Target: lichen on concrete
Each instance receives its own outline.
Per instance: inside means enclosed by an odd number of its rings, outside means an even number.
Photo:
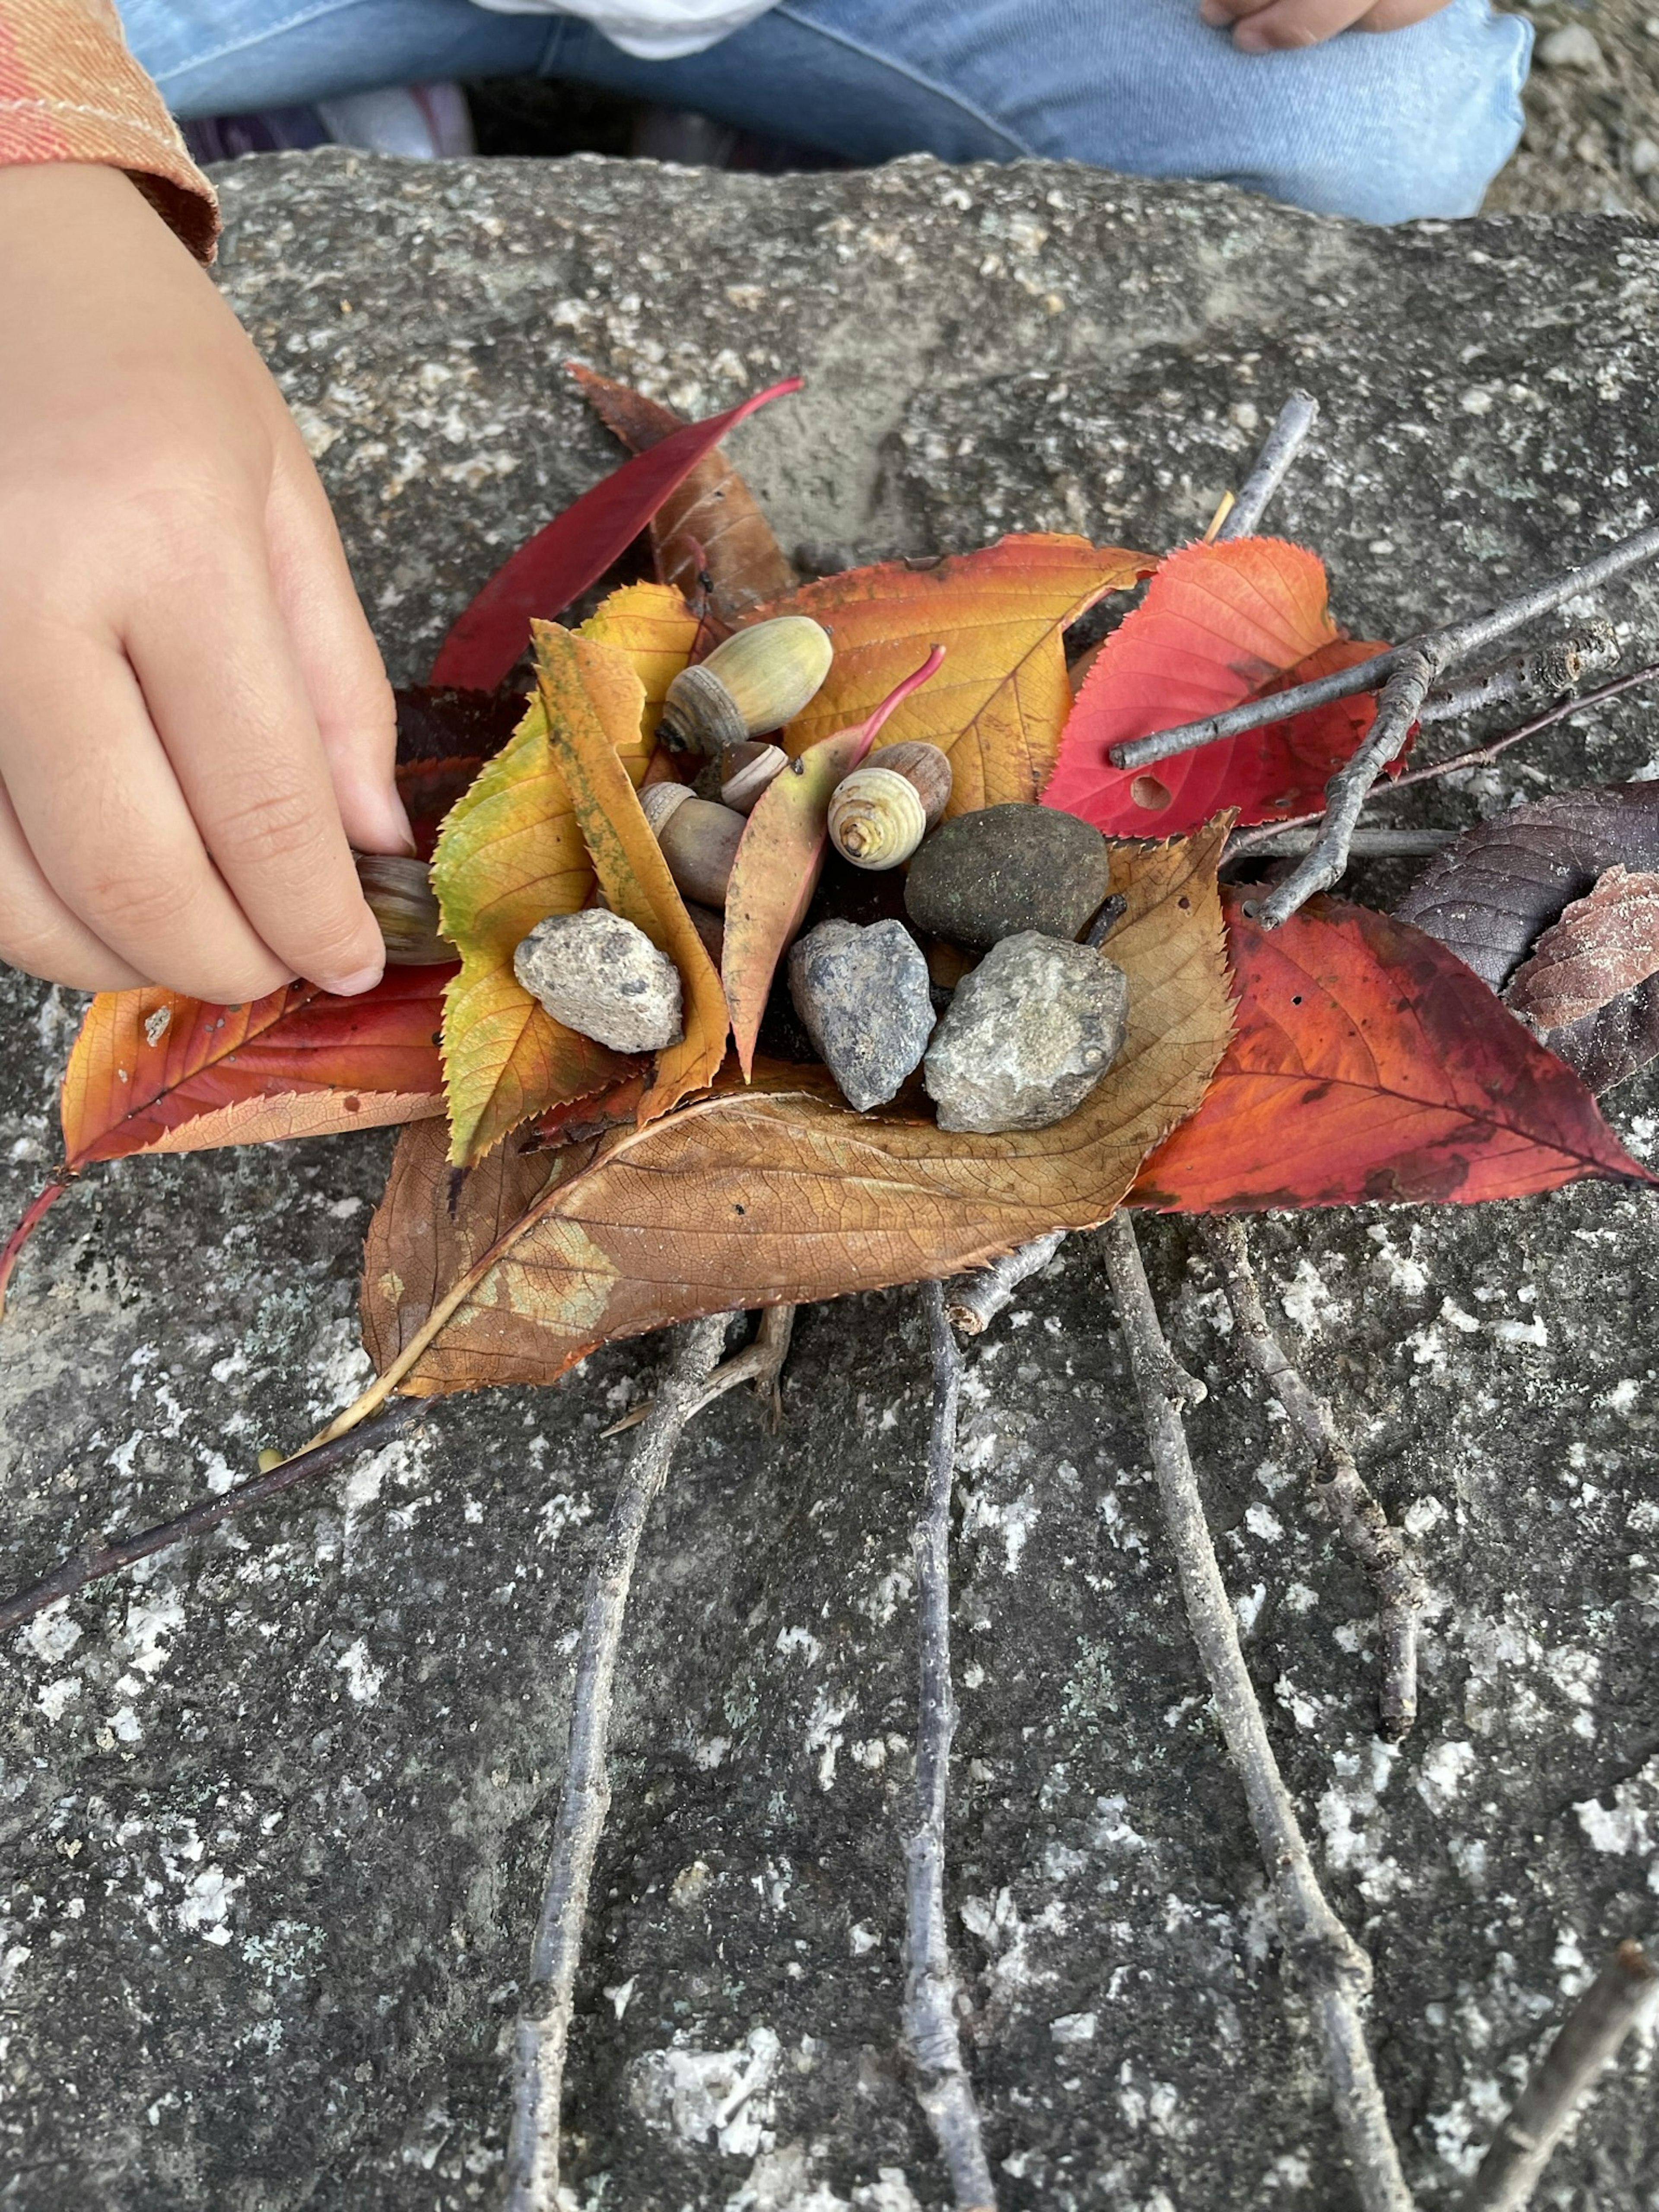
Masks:
[[[966,548],[1012,528],[1069,528],[1161,549],[1200,530],[1292,380],[1320,394],[1323,422],[1273,520],[1328,556],[1337,614],[1370,635],[1461,611],[1652,519],[1659,240],[1615,219],[1361,230],[1211,189],[1149,186],[1054,165],[757,180],[599,163],[410,166],[337,154],[248,162],[227,173],[224,282],[300,410],[394,672],[419,673],[448,618],[502,554],[615,458],[561,374],[573,354],[696,413],[799,368],[810,392],[745,425],[733,449],[783,532],[866,555]],[[0,2202],[33,2212],[462,2208],[491,2200],[504,2138],[503,2028],[516,2006],[556,1794],[581,1585],[629,1438],[600,1434],[653,1386],[650,1343],[603,1351],[561,1386],[459,1400],[356,1468],[58,1609],[11,1644],[0,1753]],[[1309,1513],[1292,1438],[1231,1351],[1219,1290],[1179,1222],[1148,1227],[1148,1261],[1179,1352],[1211,1384],[1192,1428],[1221,1559],[1277,1747],[1337,1906],[1377,1962],[1371,2025],[1384,2087],[1422,2205],[1449,2206],[1550,2024],[1613,1942],[1658,1919],[1659,1323],[1649,1196],[1601,1186],[1477,1210],[1369,1209],[1265,1221],[1252,1233],[1275,1318],[1355,1437],[1367,1476],[1413,1534],[1436,1598],[1418,1732],[1396,1751],[1376,1740],[1374,1612],[1348,1557]],[[783,1388],[783,1430],[736,1395],[694,1425],[646,1542],[568,2088],[569,2179],[578,2212],[934,2212],[945,2186],[899,2065],[900,1857],[915,1712],[911,1523],[927,1420],[927,1354],[918,1301],[896,1291],[807,1311]],[[954,1616],[960,1699],[949,1899],[994,2171],[1013,2212],[1335,2212],[1346,2186],[1313,2039],[1184,1628],[1098,1255],[1078,1237],[969,1353]],[[99,1168],[52,1214],[19,1271],[0,1344],[8,1586],[96,1531],[135,1529],[301,1437],[361,1383],[353,1273],[391,1145],[377,1135]],[[52,1158],[52,1091],[77,1014],[70,994],[6,978],[0,1193],[15,1217]],[[1417,805],[1463,820],[1543,789],[1659,770],[1650,708],[1630,698]],[[1659,2135],[1644,2046],[1550,2169],[1550,2212],[1659,2203]],[[1609,1106],[1639,1153],[1659,1158],[1659,1083],[1638,1078]],[[1656,628],[1650,584],[1610,599],[1632,657]]]

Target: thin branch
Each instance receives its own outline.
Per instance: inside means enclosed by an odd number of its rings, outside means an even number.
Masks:
[[[362,1454],[374,1452],[431,1407],[424,1398],[409,1397],[394,1401],[374,1422],[320,1443],[314,1443],[240,1485],[198,1501],[180,1516],[114,1544],[70,1556],[44,1578],[0,1602],[0,1635],[23,1625],[57,1601],[149,1556],[209,1532],[233,1515],[264,1503],[311,1475],[330,1473]]]
[[[1469,657],[1571,599],[1606,584],[1659,554],[1659,525],[1620,541],[1603,555],[1480,616],[1425,634],[1340,672],[1289,690],[1246,702],[1235,708],[1114,746],[1107,757],[1119,769],[1139,769],[1190,749],[1265,726],[1337,699],[1383,688],[1397,672],[1426,656],[1431,665],[1431,681],[1457,667]]]
[[[1510,747],[1577,714],[1659,678],[1659,660],[1595,690],[1559,702],[1546,712],[1486,744],[1376,785],[1367,795],[1366,803],[1387,798],[1401,790],[1437,780],[1452,773],[1488,764]],[[1237,859],[1279,836],[1285,831],[1323,821],[1323,809],[1237,833],[1228,842],[1226,858]]]
[[[1215,541],[1226,541],[1252,536],[1258,530],[1265,508],[1274,495],[1318,416],[1318,402],[1311,394],[1299,389],[1292,391],[1263,445],[1249,477],[1213,534]]]
[[[781,1420],[780,1378],[791,1346],[797,1304],[785,1304],[763,1309],[756,1335],[750,1343],[732,1356],[710,1375],[702,1399],[690,1409],[693,1415],[708,1403],[744,1382],[751,1382],[757,1394],[771,1397],[771,1424],[775,1431]],[[606,1440],[642,1424],[655,1408],[654,1397],[641,1401],[599,1433]]]
[[[1449,829],[1376,827],[1360,826],[1353,832],[1349,843],[1349,859],[1429,857],[1457,842],[1463,832]],[[1310,851],[1317,838],[1317,817],[1312,822],[1294,821],[1282,825],[1267,825],[1263,835],[1251,836],[1249,842],[1230,841],[1223,856],[1224,863],[1243,858],[1273,859],[1297,857]]]
[[[1570,2013],[1541,2064],[1531,2077],[1492,2143],[1460,2204],[1459,2212],[1523,2212],[1553,2153],[1594,2092],[1598,2081],[1659,1990],[1659,1974],[1637,1941],[1621,1942]]]
[[[1242,1220],[1225,1217],[1200,1218],[1198,1234],[1221,1273],[1243,1352],[1328,1473],[1315,1486],[1315,1498],[1339,1531],[1370,1583],[1377,1603],[1384,1672],[1379,1698],[1381,1735],[1390,1742],[1403,1740],[1416,1717],[1418,1641],[1428,1594],[1400,1537],[1363,1478],[1327,1401],[1314,1392],[1290,1360],[1267,1316],[1249,1257],[1247,1231]]]
[[[994,2212],[995,2200],[973,2087],[963,2059],[957,2010],[958,1987],[949,1951],[945,1900],[945,1820],[950,1753],[957,1716],[950,1674],[949,1527],[954,1474],[961,1360],[939,1284],[924,1285],[933,1370],[933,1414],[923,1501],[913,1537],[918,1571],[920,1690],[915,1779],[916,1826],[906,1840],[906,1978],[902,2014],[904,2040],[917,2076],[917,2094],[946,2166],[957,2212]]]
[[[1313,846],[1285,881],[1273,888],[1261,905],[1258,918],[1264,928],[1278,927],[1313,896],[1335,884],[1346,868],[1352,837],[1365,800],[1377,778],[1403,747],[1437,667],[1431,653],[1424,649],[1403,659],[1385,684],[1370,729],[1357,751],[1327,784],[1327,811]]]
[[[708,1403],[728,1318],[721,1314],[691,1322],[681,1331],[671,1366],[619,1484],[587,1589],[570,1722],[567,1766],[531,1963],[531,1984],[514,2029],[514,2106],[506,2166],[507,2212],[556,2212],[559,2204],[560,2117],[565,2061],[587,1900],[597,1848],[609,1806],[608,1747],[614,1680],[629,1596],[644,1525],[684,1428],[697,1410]]]
[[[1563,638],[1515,653],[1455,685],[1430,690],[1418,717],[1423,725],[1463,718],[1508,700],[1536,693],[1559,694],[1575,686],[1585,673],[1612,665],[1620,655],[1616,633],[1612,623],[1601,618]]]
[[[1009,1305],[1023,1284],[1048,1264],[1063,1243],[1066,1232],[1059,1230],[1033,1240],[1007,1254],[988,1266],[956,1276],[945,1284],[943,1292],[945,1312],[952,1324],[966,1336],[977,1336]]]
[[[1231,1761],[1239,1776],[1275,1897],[1281,1936],[1311,1988],[1335,2107],[1364,2212],[1412,2212],[1412,2205],[1365,2038],[1360,2011],[1372,1979],[1370,1962],[1323,1897],[1296,1814],[1274,1758],[1218,1569],[1185,1437],[1182,1407],[1194,1396],[1194,1382],[1177,1368],[1164,1339],[1129,1216],[1120,1211],[1103,1231],[1106,1265],[1140,1401],[1167,1528],[1188,1614]]]

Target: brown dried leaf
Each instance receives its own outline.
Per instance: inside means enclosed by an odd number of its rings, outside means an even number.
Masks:
[[[1540,935],[1528,960],[1516,971],[1504,994],[1510,1009],[1544,1033],[1595,1013],[1659,971],[1659,874],[1635,872],[1616,864],[1603,872],[1589,895],[1568,905],[1557,922]]]
[[[821,1070],[781,1070],[776,1089],[720,1092],[641,1131],[616,1131],[556,1154],[551,1177],[524,1209],[521,1161],[487,1160],[463,1185],[453,1213],[442,1150],[414,1130],[402,1143],[367,1249],[362,1308],[366,1339],[379,1369],[404,1389],[432,1395],[501,1382],[550,1381],[599,1343],[721,1309],[822,1298],[958,1271],[1054,1228],[1092,1225],[1114,1211],[1150,1148],[1199,1103],[1224,1046],[1231,1020],[1215,872],[1224,822],[1187,841],[1114,848],[1115,882],[1129,902],[1109,948],[1130,980],[1129,1036],[1118,1063],[1083,1108],[1050,1129],[986,1137],[948,1133],[910,1110],[858,1115],[823,1097]]]

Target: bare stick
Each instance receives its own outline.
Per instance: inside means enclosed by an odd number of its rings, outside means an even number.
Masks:
[[[933,1375],[933,1414],[923,1501],[912,1540],[918,1568],[920,1691],[915,1778],[916,1826],[906,1840],[906,1979],[902,2013],[904,2039],[917,2075],[917,2094],[947,2169],[957,2212],[994,2212],[994,2191],[982,2144],[979,2112],[962,2054],[957,2010],[958,1987],[949,1952],[944,1891],[945,1807],[950,1753],[957,1718],[950,1664],[949,1527],[954,1474],[961,1359],[939,1283],[922,1286],[929,1324]]]
[[[1425,725],[1467,717],[1510,699],[1535,693],[1559,693],[1571,689],[1587,672],[1613,665],[1620,655],[1616,634],[1611,623],[1601,618],[1561,639],[1516,653],[1455,685],[1431,690],[1424,701],[1419,719]]]
[[[1450,829],[1370,827],[1361,826],[1353,832],[1349,843],[1349,859],[1428,857],[1458,842],[1463,832]],[[1294,823],[1272,828],[1267,834],[1253,837],[1249,843],[1230,842],[1223,862],[1241,858],[1294,858],[1310,851],[1317,837],[1316,817],[1315,823]]]
[[[1382,688],[1397,672],[1426,655],[1431,664],[1431,681],[1487,647],[1581,594],[1588,593],[1659,554],[1659,525],[1622,540],[1603,555],[1480,616],[1425,634],[1352,666],[1299,686],[1243,702],[1235,708],[1114,746],[1108,757],[1119,769],[1139,769],[1180,752],[1267,725],[1333,700]]]
[[[1378,1605],[1384,1668],[1379,1700],[1381,1735],[1396,1742],[1407,1734],[1417,1715],[1417,1645],[1427,1594],[1399,1534],[1359,1474],[1351,1449],[1338,1428],[1328,1401],[1314,1392],[1291,1361],[1269,1321],[1249,1257],[1246,1226],[1236,1218],[1205,1218],[1198,1222],[1199,1235],[1220,1272],[1245,1358],[1273,1394],[1327,1472],[1314,1494],[1368,1577]]]
[[[704,1405],[745,1381],[751,1382],[757,1395],[770,1395],[772,1421],[775,1430],[781,1419],[780,1378],[791,1344],[797,1305],[788,1303],[763,1309],[755,1339],[715,1369],[708,1379],[702,1399],[690,1408],[693,1416]],[[653,1410],[657,1401],[653,1397],[641,1402],[599,1433],[607,1440],[645,1422]]]
[[[609,1805],[608,1744],[614,1678],[632,1577],[648,1509],[663,1486],[674,1450],[693,1413],[710,1401],[708,1389],[724,1344],[727,1316],[697,1320],[683,1328],[670,1369],[618,1486],[587,1590],[571,1715],[567,1767],[531,1963],[531,1980],[514,2030],[514,2108],[506,2166],[507,2212],[557,2212],[559,2201],[560,2117],[564,2067],[587,1899],[597,1848]]]
[[[1279,488],[1318,416],[1318,401],[1306,391],[1293,390],[1276,420],[1243,487],[1213,536],[1217,541],[1228,541],[1255,534],[1266,507]]]
[[[1654,662],[1597,689],[1559,702],[1547,711],[1487,744],[1414,770],[1373,787],[1366,801],[1386,799],[1399,791],[1439,779],[1456,771],[1489,764],[1509,748],[1575,714],[1659,677],[1659,662]],[[1289,830],[1322,821],[1323,809],[1241,832],[1228,841],[1227,858],[1237,858]]]
[[[1164,1339],[1129,1216],[1120,1211],[1103,1231],[1106,1265],[1140,1401],[1166,1524],[1188,1615],[1232,1764],[1239,1776],[1275,1897],[1281,1936],[1311,1988],[1335,2107],[1364,2212],[1412,2212],[1412,2205],[1365,2038],[1360,2011],[1372,1979],[1370,1960],[1342,1925],[1322,1893],[1303,1832],[1272,1750],[1217,1562],[1185,1437],[1182,1408],[1200,1389],[1177,1367]]]
[[[1386,682],[1371,728],[1357,751],[1328,782],[1326,811],[1314,844],[1285,881],[1273,888],[1260,907],[1258,919],[1267,929],[1280,926],[1311,896],[1335,884],[1346,868],[1351,840],[1363,805],[1376,781],[1404,745],[1437,667],[1426,649],[1403,660]]]
[[[46,1577],[0,1603],[0,1635],[23,1625],[52,1604],[101,1577],[120,1571],[150,1555],[209,1532],[233,1515],[264,1503],[307,1477],[331,1472],[362,1454],[374,1452],[431,1407],[425,1399],[410,1397],[395,1400],[374,1422],[319,1444],[313,1444],[241,1484],[201,1500],[177,1517],[106,1547],[71,1555]]]
[[[1659,1989],[1659,1975],[1637,1941],[1622,1942],[1571,2011],[1541,2064],[1529,2080],[1492,2143],[1460,2204],[1459,2212],[1519,2212],[1528,2204],[1553,2153],[1590,2097],[1600,2077]]]
[[[1066,1232],[1060,1230],[1033,1240],[984,1267],[954,1277],[944,1285],[945,1310],[951,1323],[965,1335],[977,1336],[1007,1307],[1025,1281],[1048,1264],[1063,1243]]]

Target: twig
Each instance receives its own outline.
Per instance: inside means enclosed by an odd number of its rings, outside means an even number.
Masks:
[[[1656,661],[1595,690],[1560,702],[1546,712],[1490,742],[1375,786],[1367,795],[1367,805],[1406,788],[1435,781],[1455,771],[1486,765],[1510,747],[1575,714],[1659,677],[1659,661]],[[1230,838],[1225,857],[1234,860],[1272,841],[1286,830],[1317,823],[1323,820],[1323,809],[1241,832]]]
[[[1219,1269],[1244,1355],[1327,1471],[1325,1480],[1315,1484],[1315,1496],[1365,1572],[1378,1605],[1384,1668],[1380,1694],[1380,1734],[1390,1742],[1403,1740],[1416,1717],[1418,1640],[1427,1595],[1400,1537],[1362,1477],[1327,1401],[1314,1392],[1291,1361],[1268,1319],[1250,1260],[1245,1224],[1235,1218],[1206,1218],[1197,1223],[1200,1237]]]
[[[954,1474],[961,1359],[939,1283],[924,1285],[933,1370],[933,1413],[923,1501],[912,1540],[918,1569],[920,1688],[915,1779],[916,1826],[906,1840],[906,1978],[902,2014],[904,2039],[917,2076],[917,2094],[946,2166],[957,2212],[994,2212],[995,2201],[973,2087],[963,2059],[957,2012],[958,1987],[950,1956],[945,1906],[945,1819],[950,1753],[957,1720],[950,1661],[949,1526]]]
[[[514,2107],[506,2165],[506,2203],[509,2212],[557,2212],[559,2202],[560,2116],[566,2051],[592,1872],[610,1798],[607,1759],[613,1685],[629,1590],[645,1522],[684,1430],[696,1411],[709,1402],[729,1317],[721,1314],[690,1322],[681,1332],[671,1366],[619,1484],[587,1589],[570,1722],[567,1766],[531,1963],[531,1982],[514,2031]]]
[[[1436,854],[1459,840],[1463,832],[1451,829],[1361,827],[1353,831],[1349,846],[1350,859],[1426,857]],[[1223,856],[1223,862],[1241,858],[1293,858],[1310,852],[1317,837],[1317,817],[1312,822],[1294,821],[1282,825],[1266,825],[1265,834],[1251,836],[1249,842],[1230,841]]]
[[[745,1381],[751,1381],[757,1395],[770,1395],[772,1424],[775,1431],[781,1419],[780,1378],[790,1347],[797,1305],[781,1304],[763,1309],[755,1339],[712,1372],[701,1401],[690,1409],[693,1415],[708,1402]],[[642,1401],[599,1433],[607,1440],[645,1422],[655,1407],[654,1397]]]
[[[1559,693],[1574,687],[1587,672],[1611,665],[1618,659],[1619,648],[1613,625],[1601,618],[1563,638],[1517,653],[1454,686],[1432,689],[1424,701],[1418,720],[1425,725],[1467,717],[1510,699],[1537,692]]]
[[[1182,1407],[1193,1394],[1165,1342],[1129,1216],[1120,1211],[1103,1231],[1106,1264],[1142,1407],[1155,1474],[1186,1608],[1229,1753],[1243,1787],[1249,1814],[1274,1891],[1283,1941],[1311,1987],[1335,2106],[1364,2212],[1413,2212],[1365,2036],[1359,2011],[1372,1979],[1370,1960],[1340,1922],[1321,1891],[1304,1838],[1273,1755],[1216,1560],[1185,1437]]]
[[[1437,669],[1430,652],[1420,650],[1403,661],[1387,679],[1372,725],[1360,747],[1326,785],[1327,808],[1313,846],[1284,882],[1275,886],[1261,903],[1257,918],[1265,928],[1278,927],[1313,896],[1335,884],[1346,868],[1352,837],[1364,801],[1376,780],[1405,744],[1424,696]]]
[[[410,1397],[395,1401],[374,1422],[321,1443],[313,1444],[242,1484],[202,1500],[175,1518],[96,1551],[84,1551],[65,1559],[47,1576],[0,1603],[0,1635],[21,1626],[58,1601],[76,1593],[94,1581],[136,1564],[138,1560],[208,1532],[234,1514],[263,1503],[309,1476],[331,1472],[362,1454],[376,1451],[431,1407],[424,1398]]]
[[[1622,1942],[1571,2009],[1541,2064],[1529,2080],[1492,2142],[1460,2204],[1459,2212],[1520,2212],[1529,2201],[1553,2153],[1596,2087],[1597,2081],[1659,1989],[1659,1975],[1638,1942]]]
[[[1024,1281],[1048,1264],[1063,1243],[1066,1232],[1060,1230],[1034,1239],[984,1267],[954,1277],[944,1285],[945,1310],[951,1323],[965,1335],[977,1336],[1008,1306]]]
[[[1266,507],[1276,492],[1318,416],[1318,401],[1306,391],[1293,390],[1260,451],[1249,477],[1213,534],[1216,541],[1227,541],[1255,534]]]
[[[1620,541],[1603,555],[1480,616],[1422,635],[1348,668],[1299,686],[1243,702],[1232,709],[1113,746],[1108,758],[1119,769],[1139,769],[1180,752],[1267,725],[1340,698],[1382,688],[1396,672],[1426,656],[1431,663],[1431,681],[1448,672],[1474,654],[1574,598],[1589,592],[1659,554],[1659,525]]]
[[[61,1170],[33,1201],[0,1252],[0,1320],[4,1318],[9,1283],[20,1255],[48,1210],[72,1187],[76,1176]]]

